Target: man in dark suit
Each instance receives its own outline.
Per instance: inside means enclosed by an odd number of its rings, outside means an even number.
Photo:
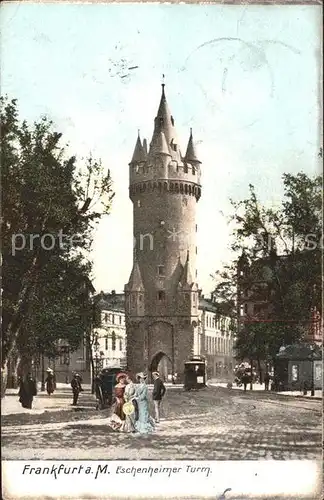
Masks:
[[[154,382],[153,394],[152,395],[154,405],[155,415],[155,422],[159,424],[160,418],[160,409],[162,398],[164,397],[166,390],[164,383],[162,381],[158,372],[153,372],[152,374]]]

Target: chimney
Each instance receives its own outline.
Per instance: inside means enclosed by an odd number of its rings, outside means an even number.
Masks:
[[[111,293],[111,295],[116,295],[116,290],[112,290]]]

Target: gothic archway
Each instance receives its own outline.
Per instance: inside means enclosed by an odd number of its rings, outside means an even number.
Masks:
[[[152,358],[149,365],[149,370],[150,374],[155,371],[159,372],[162,379],[163,380],[168,381],[173,378],[172,377],[172,361],[169,356],[165,353],[161,351],[158,351]]]

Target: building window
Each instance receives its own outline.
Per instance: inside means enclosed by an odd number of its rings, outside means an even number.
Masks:
[[[112,350],[116,350],[116,335],[114,331],[113,330],[111,338],[112,342]]]
[[[248,310],[248,306],[245,302],[244,307],[244,313],[247,314]]]
[[[107,352],[108,348],[108,338],[105,338],[105,349]]]
[[[123,349],[123,344],[121,339],[119,342],[119,348],[121,352]]]
[[[163,265],[159,265],[158,268],[158,276],[165,276],[165,269]]]
[[[137,207],[139,207],[140,209],[141,205],[141,200],[137,200]]]
[[[165,292],[161,290],[159,290],[157,294],[158,300],[160,301],[164,301],[165,299]]]
[[[122,316],[119,316],[119,324],[122,324]]]
[[[106,313],[104,317],[106,319],[104,319],[107,324],[108,320],[108,314]]]
[[[115,324],[115,316],[113,313],[112,318],[112,324]]]

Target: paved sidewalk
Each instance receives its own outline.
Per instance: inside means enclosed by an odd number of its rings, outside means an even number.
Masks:
[[[307,395],[304,395],[302,391],[283,391],[277,392],[269,391],[269,392],[281,395],[285,395],[299,397],[315,399],[322,399],[323,394],[321,390],[315,390],[314,396],[310,396],[310,391],[308,391]],[[207,382],[207,384],[213,387],[220,387],[227,388],[227,382],[220,382],[214,379],[212,379]],[[265,392],[263,384],[254,383],[252,391],[259,392]],[[243,385],[239,387],[233,382],[232,390],[239,390],[244,391]],[[250,387],[248,383],[247,391],[250,392]]]
[[[37,396],[34,397],[33,402],[32,409],[23,408],[19,402],[18,389],[8,389],[5,396],[1,401],[1,415],[30,414],[39,414],[50,411],[67,411],[71,410],[72,397],[72,393],[71,389],[58,387],[54,393],[50,396],[45,392],[38,392]],[[95,396],[91,394],[90,389],[86,389],[79,395],[78,408],[88,408],[92,407],[95,408]]]

